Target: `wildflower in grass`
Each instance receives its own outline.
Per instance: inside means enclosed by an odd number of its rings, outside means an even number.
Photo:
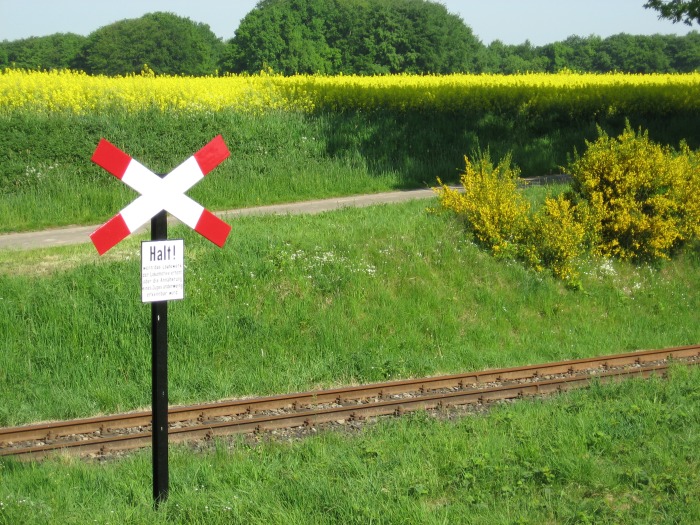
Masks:
[[[602,275],[613,276],[617,275],[617,272],[614,267],[611,259],[605,257],[602,261],[598,269]]]

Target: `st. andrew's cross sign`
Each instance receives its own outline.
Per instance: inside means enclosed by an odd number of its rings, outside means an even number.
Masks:
[[[190,188],[228,157],[230,153],[220,134],[162,179],[137,161],[104,139],[100,141],[92,157],[93,161],[142,195],[93,233],[90,237],[97,250],[101,255],[139,228],[161,211],[165,210],[221,248],[232,228],[183,193]]]
[[[90,237],[99,254],[103,254],[151,219],[151,241],[167,241],[167,216],[168,212],[218,246],[223,246],[232,228],[184,193],[231,155],[220,134],[164,177],[159,176],[104,139],[100,141],[92,157],[93,161],[136,191],[141,195],[93,233]],[[168,401],[167,378],[167,300],[158,300],[151,302],[152,366],[152,432],[153,464],[153,495],[156,505],[167,498],[169,482],[168,461]]]

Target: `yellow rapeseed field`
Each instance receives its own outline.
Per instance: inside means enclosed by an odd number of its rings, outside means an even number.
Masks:
[[[584,74],[565,72],[556,74],[480,75],[459,74],[436,76],[404,75],[378,76],[330,76],[302,75],[287,77],[269,74],[198,77],[156,76],[147,70],[141,74],[122,77],[90,76],[80,72],[68,71],[41,72],[6,69],[0,73],[0,112],[27,110],[38,112],[68,112],[137,111],[154,108],[164,111],[218,111],[228,109],[247,112],[259,112],[273,110],[318,111],[368,110],[385,109],[469,112],[516,112],[536,115],[554,111],[571,116],[605,114],[651,114],[658,115],[700,110],[700,73],[636,75],[632,74]]]

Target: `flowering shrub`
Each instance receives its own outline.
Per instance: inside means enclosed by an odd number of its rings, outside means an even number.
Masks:
[[[686,144],[681,144],[680,152],[654,143],[648,138],[648,132],[636,132],[628,126],[618,138],[610,138],[600,129],[597,141],[588,144],[583,156],[576,155],[568,170],[573,175],[572,200],[587,202],[595,227],[595,251],[606,256],[615,256],[625,260],[652,260],[670,257],[673,250],[689,240],[700,238],[700,162],[697,154],[690,151]]]
[[[574,180],[570,193],[555,198],[547,198],[542,208],[532,213],[528,204],[517,190],[517,169],[510,168],[510,158],[506,158],[494,168],[487,154],[474,165],[465,157],[466,167],[461,179],[462,191],[443,185],[436,190],[441,207],[460,216],[479,242],[498,257],[518,258],[536,271],[551,270],[554,275],[574,287],[579,287],[576,261],[587,250],[605,257],[613,256],[623,260],[652,260],[670,257],[673,251],[687,241],[700,239],[700,156],[682,143],[679,152],[649,141],[648,132],[634,132],[629,125],[617,139],[611,139],[601,129],[598,140],[587,144],[587,151],[581,156],[576,155],[569,168]]]
[[[538,272],[548,270],[571,286],[578,286],[578,272],[574,263],[583,251],[585,228],[577,216],[576,209],[566,198],[547,198],[543,208],[533,213],[527,200],[518,190],[517,184],[519,171],[511,166],[510,157],[505,157],[495,168],[487,153],[474,164],[465,156],[466,168],[461,177],[462,190],[454,189],[443,184],[436,190],[441,207],[454,213],[463,220],[479,244],[487,248],[498,258],[518,259]]]
[[[577,208],[566,198],[560,196],[556,198],[547,198],[542,209],[532,216],[522,250],[523,257],[528,265],[538,271],[549,268],[555,276],[573,286],[578,286],[578,271],[575,264],[579,257],[584,253],[585,247],[584,240],[586,231],[584,225],[579,216]]]
[[[477,162],[473,163],[465,156],[465,169],[460,178],[462,190],[453,189],[441,183],[441,187],[437,190],[439,201],[442,207],[452,211],[462,218],[479,243],[491,250],[495,256],[506,257],[515,255],[522,240],[528,222],[529,202],[517,191],[518,169],[511,167],[511,157],[504,158],[498,165],[494,166],[487,151]]]

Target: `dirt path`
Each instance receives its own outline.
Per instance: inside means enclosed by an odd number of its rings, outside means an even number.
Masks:
[[[271,205],[216,212],[217,216],[226,219],[234,218],[240,216],[273,214],[280,215],[312,214],[335,210],[346,207],[362,207],[385,203],[396,203],[419,199],[426,199],[436,196],[432,189],[419,189],[324,199],[287,204]],[[90,234],[97,229],[99,225],[91,225],[60,228],[31,232],[0,234],[0,249],[15,249],[24,250],[40,248],[81,244],[90,242]],[[552,175],[522,180],[530,184],[549,184],[568,180],[567,175]],[[177,220],[171,217],[170,223],[177,224]],[[140,231],[146,231],[145,227]]]
[[[240,216],[275,214],[280,215],[313,214],[348,207],[362,207],[385,203],[395,203],[418,199],[425,199],[435,196],[434,192],[429,189],[401,191],[317,200],[294,203],[245,208],[215,213],[221,218],[228,219]],[[51,229],[40,231],[5,234],[0,235],[0,249],[14,249],[25,250],[39,248],[72,245],[90,242],[90,235],[100,225],[91,225]],[[177,224],[178,220],[171,218],[171,224]]]

